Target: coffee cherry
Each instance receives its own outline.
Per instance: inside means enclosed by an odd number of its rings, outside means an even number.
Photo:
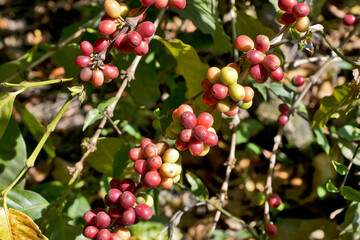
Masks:
[[[193,113],[193,110],[191,106],[187,104],[183,104],[179,106],[177,110],[178,119],[181,120],[181,116],[183,113],[188,111],[189,112]]]
[[[120,191],[124,192],[127,191],[133,192],[134,191],[136,186],[135,182],[132,179],[126,178],[122,180],[119,186]]]
[[[243,102],[243,104],[238,108],[246,110],[250,108],[252,106],[253,102],[254,101],[249,101],[251,102]]]
[[[259,192],[254,196],[253,200],[256,205],[259,206],[263,205],[266,199],[266,197],[264,193],[263,192]]]
[[[229,111],[223,113],[225,114],[225,115],[229,117],[233,117],[237,114],[239,110],[238,106],[237,106],[234,104],[232,104]]]
[[[285,115],[283,114],[279,116],[278,121],[277,119],[278,124],[283,126],[287,123],[289,119],[288,115]]]
[[[214,121],[214,120],[213,116],[210,113],[204,112],[200,114],[197,119],[197,125],[203,126],[208,129],[209,128],[213,125]],[[235,84],[231,86],[237,85]]]
[[[197,126],[192,130],[194,131],[194,135],[197,139],[201,141],[205,141],[208,138],[209,134],[207,128],[203,126]]]
[[[237,71],[233,68],[228,66],[224,67],[223,67],[220,72],[220,79],[221,83],[227,86],[229,86],[237,82],[238,78],[238,75]]]
[[[150,138],[146,138],[142,140],[140,144],[141,149],[144,150],[147,145],[151,143],[153,143],[153,142]]]
[[[97,87],[101,86],[104,82],[104,76],[102,71],[98,69],[94,70],[93,71],[92,77],[91,80],[92,84]]]
[[[152,216],[152,211],[150,207],[148,205],[144,204],[138,204],[135,208],[135,210],[137,217],[141,219],[142,220],[149,220]]]
[[[135,203],[135,197],[133,193],[128,191],[126,191],[122,193],[120,197],[120,204],[126,209],[128,209],[133,207]]]
[[[181,10],[185,8],[186,6],[186,0],[169,0],[169,4],[175,8]]]
[[[267,70],[271,72],[271,71],[275,71],[276,69],[280,67],[281,63],[279,57],[273,54],[270,54],[265,57],[263,62],[262,63],[262,64],[265,68]]]
[[[280,104],[278,108],[282,115],[289,115],[290,113],[290,109],[288,105],[284,103],[283,103],[281,104]]]
[[[142,187],[149,189],[153,187],[149,185],[148,184],[145,180],[145,174],[141,176],[140,181],[141,186],[144,186]]]
[[[270,206],[275,207],[273,208],[278,208],[282,203],[282,201],[279,195],[274,193],[270,195],[269,198],[269,202]]]
[[[264,53],[267,53],[265,52],[269,51],[270,47],[270,42],[269,38],[265,35],[260,35],[256,36],[254,43],[255,44],[255,48],[260,51]]]
[[[180,138],[182,141],[187,143],[188,142],[193,138],[193,133],[192,129],[186,129],[182,130],[182,131],[180,135]]]
[[[268,79],[268,75],[266,70],[262,64],[252,64],[249,69],[249,73],[250,77],[252,77],[256,82],[260,83],[264,83]]]
[[[154,143],[150,143],[146,145],[144,149],[144,154],[146,158],[149,158],[155,155],[157,155],[157,148],[155,144]]]
[[[223,113],[229,111],[231,106],[231,102],[229,98],[225,98],[227,99],[220,100],[217,104],[216,107],[219,112]]]
[[[134,170],[139,174],[145,174],[149,169],[147,161],[143,159],[141,159],[136,161],[135,160],[134,166]]]
[[[131,161],[135,162],[136,160],[145,158],[145,156],[143,150],[140,148],[132,148],[129,152],[129,157]]]
[[[211,147],[216,145],[218,141],[218,137],[216,133],[212,132],[209,131],[209,133],[208,137],[204,142],[204,144],[209,146]]]
[[[298,18],[308,16],[310,10],[309,6],[305,3],[299,3],[295,5],[292,9],[292,13],[295,18]]]
[[[90,56],[93,52],[93,47],[91,43],[87,41],[82,41],[80,45],[80,48],[83,54],[87,56]]]
[[[105,64],[104,66],[103,73],[105,77],[111,79],[115,79],[119,76],[119,72],[118,68],[114,65],[110,64]]]
[[[190,129],[194,128],[197,124],[197,120],[195,114],[191,112],[187,111],[181,114],[181,121],[184,127],[184,128],[189,129]]]
[[[154,170],[150,170],[152,171],[148,171],[145,175],[144,180],[148,186],[153,187],[155,187],[159,185],[161,181],[161,177],[158,171]],[[163,163],[162,167],[164,165]]]
[[[148,21],[147,21],[140,23],[137,28],[137,32],[141,35],[142,38],[148,38],[153,36],[155,32],[155,26],[152,22]]]
[[[110,240],[111,236],[111,234],[109,230],[107,229],[101,229],[97,235],[96,238],[96,240]]]
[[[289,25],[295,22],[296,20],[296,18],[291,14],[293,13],[291,13],[286,12],[282,14],[281,17],[281,23],[285,25]]]
[[[112,203],[109,199],[108,195],[106,194],[104,198],[104,202],[106,206],[110,206]]]
[[[203,152],[198,156],[202,157],[206,155],[207,155],[210,150],[210,146],[206,145],[204,145],[204,149]]]
[[[237,71],[238,75],[239,75],[241,70],[239,65],[236,63],[231,63],[227,64],[227,66],[233,68]]]
[[[218,101],[219,100],[215,98],[212,94],[210,89],[204,93],[202,97],[202,99],[204,103],[205,104],[209,106],[211,106],[215,105]]]
[[[204,149],[204,145],[202,141],[196,139],[189,141],[189,152],[194,156],[198,156],[202,153]]]
[[[201,85],[202,89],[205,91],[209,90],[214,85],[206,78],[202,80]]]
[[[248,63],[253,64],[258,64],[262,63],[262,60],[263,62],[265,55],[264,57],[264,53],[258,50],[251,50],[247,52],[245,56],[245,59]]]
[[[151,170],[156,170],[160,168],[162,164],[162,160],[160,156],[158,155],[153,155],[153,156],[147,159],[148,163],[148,168]]]
[[[170,127],[171,131],[175,133],[176,134],[180,134],[182,130],[183,126],[181,122],[176,120],[174,121],[172,121],[169,127]]]
[[[268,72],[269,77],[274,81],[279,82],[283,79],[284,73],[282,68],[280,67],[278,68],[274,71]]]
[[[156,0],[154,4],[155,6],[156,7],[160,9],[164,8],[168,5],[169,1],[170,0]]]
[[[89,210],[85,212],[83,216],[84,221],[89,225],[95,225],[96,212],[95,214],[92,210]]]
[[[149,49],[149,47],[147,41],[142,41],[139,46],[135,47],[133,50],[136,55],[141,56],[142,56],[148,53]]]
[[[114,18],[118,18],[121,14],[121,7],[119,3],[115,0],[106,0],[104,4],[104,9],[106,13],[107,14],[111,17]]]
[[[88,238],[93,239],[95,238],[99,231],[99,229],[97,227],[93,226],[88,226],[86,227],[85,227],[83,231],[83,235]]]
[[[141,43],[142,42],[142,38],[141,36],[138,32],[134,31],[131,31],[127,33],[127,37],[126,39],[129,44],[133,47],[138,47]]]
[[[275,19],[276,17],[276,21],[279,23],[282,23],[281,20],[282,15],[286,12],[282,10],[279,10],[276,14]]]
[[[95,218],[95,222],[98,227],[101,228],[107,228],[109,225],[111,221],[111,219],[109,215],[105,212],[103,211],[99,211],[101,212],[98,212]]]
[[[272,223],[268,223],[267,225],[266,223],[265,229],[266,233],[270,235],[276,235],[278,232],[277,227]]]
[[[234,84],[229,87],[229,94],[231,99],[236,102],[241,101],[242,101],[245,96],[245,91],[242,85],[238,84]]]
[[[305,32],[309,29],[310,25],[310,21],[308,17],[306,15],[305,17],[299,18],[297,20],[295,25],[295,29],[300,32]]]
[[[348,26],[355,25],[357,21],[356,16],[355,16],[351,14],[348,15],[347,14],[343,20],[344,24]]]
[[[94,48],[95,52],[99,53],[109,46],[110,43],[108,39],[106,38],[100,38],[96,40],[94,44]]]
[[[244,102],[244,103],[252,101],[252,100],[254,97],[254,91],[251,87],[247,86],[244,87],[245,92],[245,96],[243,100]]]
[[[111,235],[110,240],[122,240],[125,238],[121,238],[118,234],[114,233],[111,233]]]
[[[100,34],[107,36],[115,32],[117,28],[115,23],[113,21],[109,20],[103,20],[105,21],[101,21],[98,26],[98,30]]]
[[[175,149],[174,148],[170,148],[166,150],[163,156],[163,159],[164,163],[174,163],[178,160],[180,156],[179,152]]]
[[[305,80],[304,76],[300,75],[296,76],[292,81],[292,84],[295,86],[302,86],[304,84]]]
[[[159,156],[162,156],[166,150],[167,150],[169,146],[166,142],[162,141],[160,142],[159,142],[155,144],[157,149],[157,152]]]
[[[131,236],[130,230],[124,227],[117,227],[117,228],[113,230],[113,235],[114,233],[120,236],[121,240],[129,240]]]
[[[118,189],[112,188],[114,189],[110,189],[108,193],[108,197],[111,202],[114,203],[118,203],[119,200],[121,195],[122,195],[122,192]]]
[[[85,67],[87,68],[83,68],[80,72],[79,76],[80,80],[84,81],[86,82],[91,80],[93,72],[92,71],[89,67]]]
[[[110,181],[109,185],[111,189],[115,188],[113,189],[119,189],[120,183],[121,183],[120,179],[114,178]]]
[[[137,196],[136,201],[136,203],[139,204],[145,204],[149,206],[150,207],[152,207],[154,203],[153,197],[150,195],[146,193],[141,193]]]
[[[182,171],[182,168],[181,163],[176,163],[172,164],[172,165],[175,171],[175,176],[180,175]]]
[[[78,56],[76,59],[75,64],[76,62],[76,65],[82,68],[84,68],[88,67],[91,62],[92,62],[90,57],[88,56]]]
[[[226,98],[228,94],[228,89],[229,91],[228,87],[222,84],[214,84],[211,89],[211,92],[212,94],[215,98],[220,100]]]
[[[176,176],[172,178],[173,182],[173,184],[175,184],[180,181],[181,177],[181,175],[177,175],[179,176]]]
[[[127,210],[123,212],[122,219],[124,224],[126,225],[130,225],[134,224],[134,223],[136,219],[136,214],[134,209],[132,208],[131,208],[127,209]]]
[[[114,22],[116,24],[120,23],[119,22],[119,19],[117,18],[113,18],[108,15],[104,15],[101,19],[101,21],[110,20]]]
[[[172,140],[176,140],[177,139],[179,135],[173,132],[172,131],[169,126],[168,128],[167,126],[165,133],[167,137],[168,138]]]
[[[188,142],[185,142],[183,141],[179,138],[178,138],[175,143],[175,148],[180,151],[186,151],[184,150],[188,149]]]
[[[169,178],[171,178],[175,176],[176,176],[176,172],[175,169],[174,164],[169,163],[166,163],[162,164],[162,165],[159,170],[161,175],[161,176]]]
[[[279,0],[278,3],[278,5],[280,9],[285,11],[289,13],[291,13],[293,8],[297,3],[297,0]]]
[[[245,35],[241,35],[236,39],[235,44],[237,49],[243,52],[246,52],[254,48],[254,44],[253,40],[249,37]]]
[[[122,215],[124,210],[126,210],[119,204],[111,204],[108,211],[109,215],[113,218],[117,218],[121,216]]]
[[[217,67],[210,67],[207,72],[207,78],[210,82],[211,83],[213,84],[220,83],[220,72],[221,70]]]
[[[171,178],[162,178],[161,180],[160,187],[164,189],[170,189],[172,187],[173,183],[173,179]]]

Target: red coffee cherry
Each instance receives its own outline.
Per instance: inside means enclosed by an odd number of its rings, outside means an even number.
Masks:
[[[82,41],[80,45],[80,48],[84,55],[89,56],[93,53],[93,47],[91,43],[87,41]]]
[[[204,112],[200,114],[197,119],[197,124],[205,127],[208,129],[209,128],[213,125],[214,121],[214,120],[213,116],[210,113]]]
[[[136,160],[145,158],[145,156],[143,150],[140,148],[132,148],[129,152],[129,157],[131,161],[135,162]]]
[[[105,49],[106,48],[107,48],[110,43],[108,39],[106,38],[100,38],[96,40],[94,44],[94,48],[95,52],[99,53]]]
[[[158,155],[153,155],[153,156],[147,159],[148,163],[148,166],[150,170],[156,170],[160,168],[162,164],[162,158]]]
[[[132,208],[130,208],[123,212],[122,219],[122,223],[123,221],[124,225],[131,225],[135,223],[136,217],[136,213],[134,209]]]
[[[113,203],[118,203],[121,195],[122,195],[122,192],[118,189],[112,188],[114,189],[110,189],[108,193],[108,199]]]
[[[138,204],[135,208],[135,210],[137,217],[141,219],[142,220],[149,220],[152,216],[152,211],[150,207],[148,205],[144,204]]]
[[[105,212],[103,211],[101,211],[97,213],[95,220],[96,225],[100,228],[107,228],[109,225],[111,221],[111,219],[109,215]]]
[[[123,179],[119,185],[119,190],[123,192],[128,191],[132,192],[134,191],[136,186],[135,182],[132,179],[126,178],[124,179]]]
[[[219,100],[215,98],[212,94],[210,89],[208,90],[203,94],[202,99],[204,103],[205,104],[209,106],[213,106],[213,105],[217,104],[217,103]]]
[[[304,84],[305,80],[304,76],[300,75],[295,77],[294,78],[292,81],[293,85],[296,86],[302,86]]]
[[[153,23],[149,21],[145,21],[145,22],[140,23],[137,28],[137,32],[141,35],[142,38],[148,38],[154,35],[155,31],[155,25]]]
[[[141,36],[138,32],[134,31],[131,31],[127,33],[127,40],[129,44],[133,47],[137,47],[141,44],[142,40],[143,40]]]
[[[278,208],[282,203],[282,201],[279,195],[275,193],[274,193],[270,195],[269,198],[269,202],[270,206],[275,207],[273,208]]]
[[[93,72],[91,80],[92,84],[97,87],[101,86],[104,82],[104,76],[102,70],[98,69],[94,70],[93,71]]]
[[[111,79],[115,79],[119,76],[119,72],[118,68],[114,65],[110,64],[105,64],[103,69],[103,73],[105,77]]]
[[[255,48],[260,51],[264,53],[267,53],[265,52],[269,51],[270,47],[270,42],[269,38],[265,35],[260,35],[256,36],[254,43],[255,43]]]
[[[80,72],[79,76],[80,80],[84,81],[85,82],[90,81],[92,77],[93,72],[92,71],[89,67],[85,67],[87,68],[83,68]]]
[[[344,24],[348,26],[355,25],[357,21],[356,16],[355,16],[351,14],[348,15],[347,14],[343,20]]]
[[[144,150],[146,146],[150,143],[154,143],[153,142],[150,138],[146,138],[142,140],[140,144],[141,149]]]
[[[276,235],[278,232],[278,230],[276,226],[272,223],[268,223],[267,225],[266,223],[265,229],[266,233],[270,235]]]
[[[274,71],[268,73],[270,78],[274,81],[279,82],[283,79],[284,73],[281,67],[278,68]]]
[[[85,212],[83,216],[84,221],[89,225],[95,225],[96,212],[95,214],[94,211],[90,210],[89,210]]]
[[[111,189],[113,188],[118,189],[121,182],[120,179],[114,178],[110,181],[109,185]]]
[[[262,64],[266,69],[267,70],[271,72],[271,71],[275,71],[276,69],[280,67],[281,63],[280,58],[273,54],[270,54],[265,57],[263,62],[262,63]]]
[[[155,0],[140,0],[140,1],[143,6],[150,6],[155,3]]]
[[[154,143],[150,143],[146,145],[144,149],[144,154],[146,158],[149,158],[155,155],[157,155],[157,148],[155,144]]]
[[[290,108],[287,104],[283,103],[281,104],[280,104],[278,108],[282,115],[289,115],[290,113]]]
[[[169,4],[173,7],[180,10],[184,9],[186,6],[186,0],[169,0]]]
[[[134,206],[136,198],[135,197],[133,193],[128,191],[126,191],[122,193],[120,197],[120,204],[126,209],[132,208]]]
[[[268,75],[266,70],[262,64],[254,64],[250,66],[249,70],[249,74],[255,81],[259,83],[263,83],[267,81]]]
[[[180,138],[178,138],[175,143],[175,148],[180,151],[186,151],[184,150],[188,149],[188,147],[189,143],[187,142],[182,141]]]
[[[83,235],[88,238],[93,239],[96,237],[99,231],[99,229],[95,226],[89,226],[85,227],[83,231]]]
[[[188,143],[193,137],[193,133],[192,129],[186,129],[182,130],[182,131],[180,135],[180,139],[184,142]]]
[[[293,13],[291,13],[286,12],[282,14],[281,17],[281,23],[285,25],[289,25],[295,22],[296,20],[296,18],[291,14]]]
[[[251,87],[247,86],[244,87],[245,92],[245,96],[243,100],[244,102],[248,102],[252,101],[252,100],[254,97],[254,91]]]
[[[144,180],[147,185],[151,187],[156,187],[160,184],[161,180],[161,177],[158,171],[154,170],[150,171],[148,171],[145,175]]]
[[[289,13],[291,13],[293,8],[297,3],[297,0],[279,0],[278,3],[278,5],[280,9],[285,11]]]
[[[290,116],[286,115],[283,114],[279,116],[278,120],[278,124],[283,126],[288,122],[289,118],[289,117]]]
[[[216,145],[218,141],[218,137],[216,133],[212,132],[209,131],[209,135],[208,137],[204,142],[204,144],[209,146],[211,147]]]
[[[88,67],[91,62],[92,62],[90,57],[88,56],[82,56],[84,55],[80,56],[77,57],[75,62],[77,66],[82,67],[80,68],[84,68]]]
[[[245,35],[241,35],[236,39],[235,44],[237,49],[243,52],[246,52],[253,49],[254,47],[254,41],[249,37]]]
[[[136,161],[135,160],[134,166],[134,170],[139,174],[144,174],[149,170],[147,161],[143,159],[141,159]]]
[[[142,56],[148,53],[149,49],[149,47],[147,41],[142,41],[139,46],[135,47],[133,50],[136,55],[141,56]]]
[[[298,18],[308,16],[310,10],[309,6],[305,3],[299,3],[295,5],[292,9],[292,13],[295,18]]]
[[[187,111],[182,114],[181,115],[181,121],[184,127],[184,128],[189,129],[190,129],[194,128],[197,124],[197,119],[194,113]]]
[[[214,84],[211,88],[211,92],[212,94],[215,98],[220,100],[226,98],[228,94],[228,87],[222,84]]]
[[[195,139],[194,139],[189,142],[189,149],[190,153],[194,156],[198,156],[202,153],[204,149],[204,145],[202,141]]]
[[[111,234],[109,230],[107,229],[101,229],[97,235],[96,238],[96,240],[110,240],[111,236]]]
[[[209,133],[206,127],[202,126],[197,126],[192,130],[194,131],[194,135],[197,139],[201,141],[205,141],[208,138],[209,134]]]
[[[115,32],[117,28],[116,24],[111,20],[104,20],[99,23],[98,28],[99,33],[106,36],[111,34]]]
[[[156,0],[154,4],[155,6],[156,7],[160,9],[164,8],[168,5],[169,1],[170,0]]]
[[[202,80],[201,85],[202,89],[205,91],[209,90],[214,85],[206,78]]]
[[[258,50],[251,50],[247,52],[245,56],[245,59],[248,63],[253,64],[258,64],[262,63],[262,60],[263,62],[265,55],[264,57],[264,53]]]

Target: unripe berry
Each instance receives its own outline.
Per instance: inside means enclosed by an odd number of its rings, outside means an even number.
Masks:
[[[292,13],[295,18],[298,18],[308,16],[310,10],[309,6],[305,3],[299,3],[295,5],[292,9]]]
[[[111,221],[111,219],[109,215],[105,212],[103,211],[101,211],[97,213],[95,220],[96,225],[100,228],[107,228],[109,225]]]
[[[162,178],[161,180],[160,187],[164,189],[170,189],[172,187],[173,183],[173,179],[171,178]]]
[[[225,115],[229,117],[233,117],[237,114],[239,110],[238,106],[237,106],[234,104],[232,104],[229,111],[223,113],[225,114]]]
[[[80,80],[84,81],[86,82],[91,80],[93,72],[92,71],[89,67],[85,67],[87,68],[83,68],[80,72],[79,76]]]
[[[171,127],[167,127],[165,133],[167,137],[168,138],[172,140],[176,140],[177,139],[179,135],[173,132],[170,128]]]
[[[224,67],[223,67],[220,72],[220,79],[221,83],[227,86],[229,86],[237,82],[238,78],[238,75],[237,71],[233,68],[228,66]]]
[[[177,110],[178,119],[181,120],[181,116],[183,113],[188,111],[189,112],[193,113],[193,110],[191,106],[187,104],[183,104],[179,106]]]
[[[252,106],[253,102],[254,101],[249,101],[251,102],[243,102],[243,104],[238,108],[246,110],[250,108]]]
[[[217,104],[216,107],[219,112],[223,113],[229,111],[231,106],[231,102],[229,98],[225,98],[227,99],[220,100]]]
[[[159,185],[161,181],[161,177],[158,171],[154,170],[150,171],[148,171],[145,175],[144,180],[148,186],[153,187],[155,187]],[[164,165],[163,163],[162,166]]]
[[[309,29],[310,25],[310,21],[308,17],[306,15],[305,17],[299,18],[297,20],[295,26],[296,30],[300,32],[305,32]]]
[[[222,84],[214,84],[211,89],[211,92],[212,94],[215,98],[220,100],[226,98],[228,94],[228,87]]]
[[[104,4],[104,9],[106,13],[107,14],[111,17],[114,18],[118,18],[121,14],[121,7],[119,3],[115,0],[106,0]]]
[[[113,229],[113,233],[114,233],[120,236],[121,240],[129,240],[131,236],[130,230],[124,227],[117,227],[114,231]]]
[[[206,127],[207,129],[211,127],[213,125],[214,121],[213,117],[210,113],[204,112],[200,114],[197,119],[197,125],[200,125]],[[233,86],[236,85],[235,83]],[[230,88],[231,90],[231,87]]]
[[[264,83],[268,79],[268,75],[266,70],[262,64],[254,64],[250,66],[249,70],[249,74],[256,82],[260,83]]]
[[[254,48],[254,44],[253,40],[249,37],[245,35],[241,35],[236,39],[235,44],[237,49],[243,52],[246,52]]]
[[[155,144],[157,148],[157,152],[159,156],[162,156],[166,150],[167,150],[169,146],[166,142],[162,141],[160,142],[159,142]]]
[[[204,149],[203,152],[198,156],[202,157],[206,155],[207,155],[210,150],[210,146],[206,145],[204,145]],[[178,176],[180,176],[179,174]]]
[[[343,20],[344,24],[348,26],[355,25],[357,21],[356,17],[354,15],[350,14],[348,16],[347,14]]]
[[[141,219],[142,220],[149,220],[152,216],[152,211],[150,207],[148,205],[144,204],[138,204],[135,208],[135,210],[137,217]]]
[[[176,172],[175,169],[174,164],[168,163],[164,163],[160,168],[160,170],[159,170],[162,177],[171,178],[176,176]]]
[[[248,63],[253,64],[258,64],[262,63],[262,60],[263,62],[265,55],[264,57],[264,53],[258,50],[251,50],[247,52],[245,56],[245,59]]]
[[[304,76],[300,75],[297,76],[293,78],[295,79],[292,80],[292,84],[295,86],[302,86],[304,84],[305,80]]]
[[[270,206],[275,207],[273,208],[278,208],[282,203],[282,201],[279,195],[274,193],[270,195],[269,198],[269,202]]]
[[[239,65],[236,63],[235,62],[227,64],[227,66],[233,68],[234,68],[237,72],[239,76],[241,70]]]
[[[243,86],[239,84],[234,84],[229,87],[229,94],[231,99],[236,102],[241,101],[244,99],[245,95],[245,91]]]
[[[207,78],[210,82],[211,83],[213,84],[220,83],[220,72],[221,70],[217,67],[210,67],[207,72]]]
[[[170,148],[166,150],[163,156],[163,159],[164,163],[174,163],[178,160],[180,156],[179,152],[175,149],[174,148]]]
[[[260,51],[264,53],[267,53],[265,52],[269,51],[270,47],[270,42],[269,38],[265,35],[260,35],[256,36],[254,43],[255,44],[255,48]]]
[[[139,204],[145,204],[149,206],[150,207],[152,207],[154,203],[153,197],[150,195],[146,193],[141,193],[137,196],[136,201],[136,203]]]
[[[266,233],[270,235],[276,235],[278,232],[277,227],[272,223],[268,223],[267,225],[266,223],[265,229]]]
[[[180,134],[182,130],[183,126],[181,122],[176,120],[177,121],[172,121],[169,127],[170,127],[171,131],[175,133],[176,134]]]

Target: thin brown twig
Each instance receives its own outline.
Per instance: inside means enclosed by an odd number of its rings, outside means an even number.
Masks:
[[[354,159],[355,159],[360,147],[360,143],[358,143],[353,155],[353,156],[348,165],[348,170],[345,176],[344,177],[344,178],[340,187],[340,188],[344,186],[346,182],[348,176],[351,168],[353,164]]]

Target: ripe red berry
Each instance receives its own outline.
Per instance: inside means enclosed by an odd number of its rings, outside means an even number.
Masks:
[[[119,189],[119,186],[121,182],[120,179],[114,178],[110,181],[109,185],[112,190],[112,188],[116,189]]]
[[[206,78],[202,80],[201,85],[202,89],[205,91],[209,90],[214,85]]]
[[[98,69],[94,70],[93,71],[91,81],[93,85],[97,87],[101,86],[104,82],[104,76],[102,70]]]
[[[295,22],[296,20],[296,18],[291,14],[293,13],[291,13],[286,12],[282,14],[281,17],[281,23],[285,25],[289,25]]]
[[[267,53],[265,52],[269,51],[270,47],[270,42],[269,38],[265,35],[260,35],[256,36],[254,43],[255,44],[255,48],[260,51],[264,53]]]
[[[138,204],[135,208],[135,210],[137,217],[141,219],[142,220],[149,220],[152,216],[152,211],[150,207],[148,205],[144,204]]]
[[[263,62],[265,55],[264,57],[264,53],[258,50],[251,50],[247,52],[245,56],[245,59],[248,63],[253,64],[258,64],[262,63],[262,60]]]
[[[289,13],[291,13],[293,8],[297,3],[297,0],[279,0],[278,3],[278,5],[280,9],[285,11]]]
[[[226,98],[228,94],[228,87],[222,84],[217,84],[219,83],[215,84],[211,87],[211,92],[212,94],[215,98],[220,100]]]
[[[94,44],[94,48],[95,52],[99,53],[109,46],[110,43],[108,39],[106,38],[100,38],[96,40]]]
[[[305,3],[299,3],[295,5],[292,9],[292,13],[295,18],[298,18],[308,16],[310,10],[309,6]]]
[[[144,6],[149,6],[155,3],[155,0],[140,0],[141,4]]]
[[[127,33],[127,40],[129,44],[133,47],[137,47],[141,44],[142,40],[143,40],[141,36],[138,32],[134,31],[131,31]]]
[[[290,113],[290,109],[288,105],[284,103],[283,103],[281,104],[280,104],[278,108],[282,115],[289,115]]]
[[[141,149],[144,150],[146,146],[150,143],[154,143],[153,142],[150,138],[146,138],[142,140],[140,144]]]
[[[120,217],[123,213],[124,209],[120,204],[111,204],[109,207],[108,214],[109,212],[109,214],[112,218],[116,218]]]
[[[80,48],[84,55],[89,56],[93,53],[93,47],[91,43],[87,41],[82,41],[80,45]]]
[[[198,156],[203,152],[204,148],[204,143],[202,141],[195,139],[194,139],[189,142],[189,149],[190,153],[194,156]]]
[[[101,229],[97,235],[96,238],[96,240],[110,240],[111,236],[111,234],[109,230],[107,229]]]
[[[131,161],[135,162],[136,160],[145,158],[145,156],[143,150],[140,148],[132,148],[129,152],[129,157]]]
[[[95,225],[96,212],[95,214],[92,210],[89,210],[85,212],[83,216],[84,221],[89,225]]]
[[[265,229],[266,233],[270,235],[276,235],[278,232],[277,227],[272,223],[268,223],[267,225],[266,223]]]
[[[111,221],[111,219],[109,215],[105,212],[103,211],[101,211],[97,213],[95,220],[96,225],[100,228],[107,228],[109,225]]]
[[[134,209],[132,208],[129,209],[123,212],[122,219],[122,223],[123,221],[124,225],[130,225],[134,224],[134,223],[136,219],[136,213]]]
[[[111,79],[115,79],[119,76],[119,72],[118,68],[114,65],[110,64],[105,64],[103,69],[103,73],[105,77]]]
[[[271,72],[271,71],[275,71],[276,69],[280,67],[281,63],[279,57],[273,54],[270,54],[265,57],[263,62],[262,63],[263,65],[266,69],[267,70]]]
[[[270,195],[269,198],[269,202],[270,206],[275,207],[273,208],[278,208],[282,203],[282,201],[279,195],[275,193],[274,193]]]
[[[93,72],[92,71],[89,67],[85,67],[87,68],[83,68],[80,72],[79,76],[80,80],[84,81],[85,82],[90,81],[92,77]]]
[[[81,55],[83,56],[78,56],[76,59],[76,65],[82,68],[84,68],[88,67],[91,62],[92,62],[90,57],[89,56],[85,56]]]
[[[357,20],[355,16],[351,14],[348,15],[347,14],[343,20],[344,24],[348,26],[354,25],[355,24]]]
[[[178,138],[175,143],[175,148],[180,151],[186,151],[184,150],[188,149],[188,144],[190,143],[182,141],[180,138]]]
[[[117,51],[122,52],[127,54],[131,53],[134,49],[128,42],[127,39],[127,35],[125,34],[120,34],[116,39],[114,42],[114,47]]]
[[[288,115],[285,115],[283,114],[279,116],[278,120],[278,124],[283,126],[287,123],[289,119]]]
[[[153,156],[147,159],[148,163],[148,168],[151,170],[156,170],[160,168],[162,164],[162,158],[158,155],[153,155]]]
[[[216,133],[212,132],[209,131],[209,135],[208,137],[204,142],[204,144],[209,146],[211,147],[216,145],[218,141],[218,137]]]
[[[149,158],[155,155],[157,155],[157,148],[155,144],[154,143],[150,143],[146,145],[144,149],[144,154],[146,158]]]
[[[99,231],[99,229],[95,226],[89,226],[85,227],[83,231],[83,235],[88,238],[93,239],[96,237]]]
[[[135,160],[134,166],[134,170],[139,174],[144,174],[149,170],[147,161],[143,159],[141,159],[136,161]]]
[[[281,67],[278,68],[274,71],[268,73],[270,78],[274,81],[278,82],[282,80],[284,75],[284,73]]]
[[[252,100],[254,97],[254,91],[251,87],[247,86],[244,87],[245,92],[245,96],[243,100],[244,102],[248,102],[252,101]]]
[[[110,189],[107,195],[108,195],[108,199],[113,203],[118,203],[121,195],[122,195],[122,192],[118,189],[113,188],[111,189]]]
[[[119,186],[120,191],[124,192],[127,191],[133,192],[134,191],[136,186],[135,182],[132,179],[126,178],[122,180]]]
[[[186,6],[186,0],[169,0],[169,4],[175,8],[181,10],[185,8]]]
[[[238,36],[235,42],[236,48],[241,51],[244,52],[246,52],[254,48],[254,44],[253,40],[249,37],[245,35],[242,35]]]
[[[199,125],[203,126],[207,129],[211,127],[212,126],[214,122],[214,118],[213,117],[210,113],[204,112],[200,114],[197,119],[197,125]]]
[[[115,32],[117,28],[115,22],[111,20],[104,20],[99,23],[98,28],[99,33],[106,36],[111,34]]]
[[[135,197],[133,193],[128,191],[126,191],[122,193],[120,197],[120,204],[126,209],[132,208],[134,206],[136,198]]]
[[[159,185],[161,181],[161,177],[158,171],[154,170],[150,170],[152,171],[148,171],[145,175],[144,180],[148,186],[153,187],[155,187]]]
[[[139,46],[135,47],[133,50],[136,55],[141,56],[142,56],[148,53],[149,49],[149,47],[147,41],[142,41]]]
[[[194,135],[197,139],[201,141],[204,141],[208,138],[209,134],[209,133],[206,127],[199,125],[201,126],[197,126],[192,130],[194,131]]]
[[[202,99],[204,103],[205,104],[209,106],[213,106],[213,105],[217,104],[218,100],[218,99],[215,98],[212,94],[210,89],[208,90],[203,94]]]
[[[153,23],[149,21],[145,21],[145,22],[140,23],[137,28],[137,32],[141,35],[142,38],[148,38],[154,35],[155,31],[155,27]]]
[[[180,135],[180,139],[184,142],[188,143],[192,138],[193,137],[193,133],[192,129],[186,129],[182,130],[182,131]]]
[[[156,0],[154,4],[155,6],[156,7],[160,9],[164,8],[168,5],[169,1],[170,0]]]
[[[262,64],[254,64],[250,66],[249,70],[249,74],[255,81],[259,83],[263,83],[267,81],[268,75],[266,70]]]
[[[238,113],[239,109],[239,107],[237,105],[233,104],[232,104],[229,111],[223,113],[225,114],[225,115],[229,117],[233,117]]]
[[[190,129],[194,128],[197,124],[197,119],[194,113],[187,111],[181,114],[181,121],[185,129]]]
[[[302,86],[304,84],[305,80],[304,76],[300,75],[298,76],[296,76],[292,81],[293,85],[296,86]]]

